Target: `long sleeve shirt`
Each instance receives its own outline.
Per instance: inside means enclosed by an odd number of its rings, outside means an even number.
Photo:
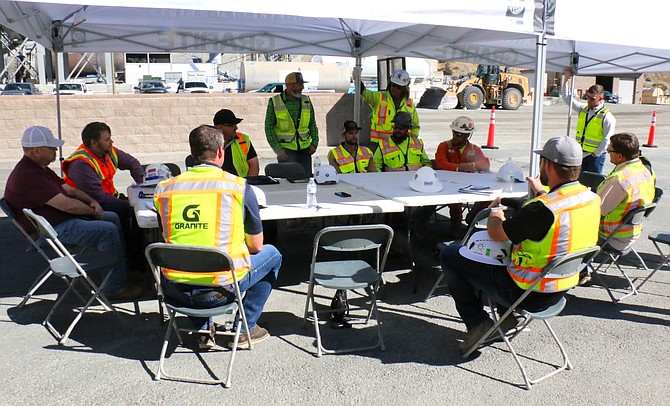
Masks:
[[[605,153],[609,139],[615,132],[616,120],[612,113],[608,111],[603,118],[603,128],[604,136],[603,140],[592,154],[595,156],[599,156]],[[563,86],[562,93],[562,98],[565,103],[570,105],[573,111],[578,113],[587,103],[579,101],[570,94],[571,89],[568,82]],[[601,101],[599,105],[587,111],[587,121],[597,112],[604,107],[604,101]],[[583,152],[583,157],[587,156],[591,153]]]
[[[275,153],[279,153],[282,148],[275,133],[276,117],[274,110],[274,104],[272,96],[268,102],[265,120],[265,132],[268,143]],[[288,100],[284,91],[281,96],[284,101],[286,108],[293,119],[296,129],[298,125],[297,119],[300,117],[300,99]],[[319,139],[318,130],[316,123],[314,111],[312,102],[310,105],[310,112],[309,133],[311,137],[311,144],[318,148]]]

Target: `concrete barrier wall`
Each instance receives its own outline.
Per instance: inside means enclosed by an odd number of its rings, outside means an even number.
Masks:
[[[114,141],[116,146],[132,154],[176,152],[188,153],[188,133],[199,124],[212,124],[212,118],[219,109],[228,108],[234,111],[236,115],[245,120],[239,125],[240,131],[249,135],[260,156],[269,157],[274,156],[265,139],[264,124],[269,94],[184,94],[148,95],[125,94],[121,95],[97,94],[82,96],[61,96],[62,137],[66,142],[62,152],[67,157],[81,142],[81,130],[88,122],[99,121],[107,123],[111,128]],[[57,120],[56,97],[52,95],[37,96],[0,96],[0,103],[0,159],[18,160],[23,153],[20,144],[20,137],[25,128],[32,125],[42,125],[50,128],[57,136]],[[335,145],[339,142],[342,122],[353,117],[353,94],[324,93],[310,95],[314,106],[320,137],[318,154],[324,157],[328,150],[328,144]],[[369,116],[369,108],[366,104],[361,115]],[[369,139],[368,131],[360,135],[363,140]],[[365,120],[362,127],[369,128],[369,121]]]

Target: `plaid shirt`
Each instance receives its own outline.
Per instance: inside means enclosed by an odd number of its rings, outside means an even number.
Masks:
[[[276,116],[274,110],[273,98],[271,97],[268,102],[265,120],[265,132],[268,143],[275,153],[280,152],[282,147],[279,142],[275,133]],[[293,119],[296,129],[298,126],[297,118],[299,117],[300,107],[300,99],[290,100],[286,97],[286,93],[282,91],[281,96],[286,106],[287,110]],[[310,113],[309,132],[311,139],[311,144],[317,147],[319,140],[313,105],[310,102]]]

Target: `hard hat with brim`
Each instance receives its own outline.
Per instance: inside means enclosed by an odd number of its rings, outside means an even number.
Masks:
[[[443,189],[443,185],[439,180],[436,173],[432,168],[428,167],[422,167],[415,172],[413,178],[409,182],[409,186],[414,190],[421,193],[435,193],[439,192]]]
[[[490,265],[505,266],[509,265],[512,246],[510,241],[495,241],[490,238],[488,231],[484,230],[472,234],[468,240],[467,244],[459,249],[459,254],[464,257],[473,261]]]

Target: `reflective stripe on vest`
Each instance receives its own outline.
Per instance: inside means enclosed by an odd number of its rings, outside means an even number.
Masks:
[[[99,179],[103,191],[108,194],[114,196],[118,196],[119,194],[115,187],[113,179],[118,167],[118,155],[116,147],[112,147],[111,153],[105,155],[104,161],[98,156],[82,144],[66,159],[62,162],[62,168],[64,176],[63,179],[69,186],[76,187],[75,183],[68,175],[69,165],[73,162],[78,159],[82,160],[94,169]]]
[[[368,98],[368,103],[374,106],[371,118],[371,123],[370,140],[374,142],[379,142],[384,139],[388,139],[393,133],[393,125],[392,120],[397,112],[391,96],[388,91],[380,92],[376,92],[370,91],[372,95]],[[415,111],[415,107],[411,98],[405,98],[401,103],[401,108],[397,111],[404,111],[410,113],[414,119]],[[419,122],[413,123],[413,127],[410,131],[410,135],[415,136],[419,136]]]
[[[600,213],[600,198],[585,187],[576,182],[571,182],[551,192],[530,200],[526,204],[537,201],[545,205],[554,214],[554,221],[544,238],[539,241],[524,240],[513,248],[510,263],[507,269],[511,277],[520,288],[527,289],[539,276],[545,266],[556,256],[570,253],[597,245],[598,228]],[[534,289],[543,292],[556,292],[565,290],[577,285],[579,278],[579,273],[570,276],[553,278],[545,277]]]
[[[155,190],[154,203],[159,213],[165,241],[169,243],[190,245],[220,247],[232,257],[238,280],[242,279],[250,270],[250,255],[245,242],[243,218],[244,218],[244,202],[245,180],[215,167],[207,165],[200,165],[191,168],[183,174],[160,183]],[[224,286],[234,282],[228,269],[220,272],[202,273],[186,272],[167,269],[162,269],[163,273],[167,279],[181,283]]]
[[[381,140],[379,147],[381,151],[383,163],[383,171],[387,172],[402,171],[416,171],[422,166],[421,161],[423,146],[423,142],[416,137],[412,136],[406,139],[403,143],[407,143],[407,151],[405,155],[391,138]]]
[[[281,98],[281,94],[272,97],[276,119],[274,130],[281,147],[291,150],[308,149],[311,143],[311,137],[309,133],[309,125],[311,118],[311,99],[307,96],[301,96],[300,102],[301,104],[299,126],[296,132],[294,121],[287,109],[283,99]],[[298,135],[299,148],[295,141],[297,131]]]
[[[603,121],[605,116],[610,110],[604,107],[597,111],[587,123],[588,105],[581,108],[578,116],[576,140],[582,147],[583,151],[588,152],[594,152],[602,142],[604,138]]]
[[[247,177],[249,170],[249,165],[247,160],[247,156],[249,151],[250,140],[248,136],[240,132],[236,132],[237,137],[235,142],[230,145],[233,162],[233,166],[234,166],[238,176],[243,177]]]
[[[636,160],[609,174],[606,179],[617,178],[617,181],[627,193],[627,199],[619,204],[613,211],[604,216],[601,223],[599,235],[604,239],[610,236],[621,222],[627,213],[631,210],[648,204],[652,202],[654,197],[655,191],[653,179],[647,168],[638,160]],[[629,238],[640,234],[642,229],[641,224],[624,226],[616,232],[615,238]]]
[[[367,168],[373,155],[369,148],[358,145],[357,152],[355,159],[344,146],[340,144],[339,146],[333,149],[333,153],[338,164],[341,173],[350,173],[354,172],[363,173],[367,172]]]

